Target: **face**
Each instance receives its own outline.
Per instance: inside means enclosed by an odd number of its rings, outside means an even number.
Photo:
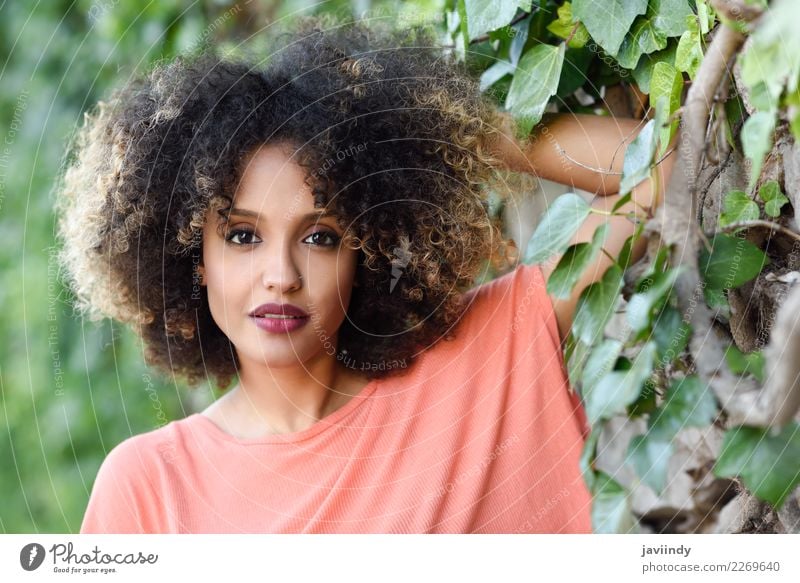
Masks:
[[[291,159],[288,150],[279,144],[268,144],[257,149],[245,162],[231,209],[210,211],[203,232],[203,260],[201,270],[213,319],[234,345],[242,367],[254,365],[276,368],[308,365],[316,359],[335,358],[338,329],[345,318],[357,265],[358,251],[345,245],[342,239],[344,232],[333,215],[314,207],[311,191],[304,181],[304,170]],[[269,304],[289,304],[307,314],[306,318],[288,319],[277,314],[256,316]]]

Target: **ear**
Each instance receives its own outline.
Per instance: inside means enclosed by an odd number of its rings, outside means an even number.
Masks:
[[[198,284],[201,286],[206,286],[204,266],[201,264],[196,267],[196,269],[198,280]]]

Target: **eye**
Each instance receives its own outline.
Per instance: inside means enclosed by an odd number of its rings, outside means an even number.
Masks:
[[[242,229],[232,229],[225,235],[225,241],[234,245],[249,245],[260,241],[253,231]]]
[[[304,241],[312,240],[310,244],[322,247],[334,247],[340,242],[340,237],[334,233],[327,231],[316,231],[307,237]],[[329,241],[326,243],[322,241]]]

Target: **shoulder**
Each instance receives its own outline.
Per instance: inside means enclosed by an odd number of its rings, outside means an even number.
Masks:
[[[80,533],[144,533],[163,532],[166,527],[159,508],[165,479],[165,469],[175,455],[176,421],[167,425],[152,431],[132,436],[117,444],[106,456],[98,470],[81,527]]]
[[[546,291],[546,281],[540,265],[520,263],[511,271],[495,279],[480,285],[466,292],[464,296],[468,307],[465,317],[469,329],[481,328],[485,330],[495,330],[502,335],[515,334],[535,334],[538,338],[556,346],[560,345],[557,320],[552,301]]]

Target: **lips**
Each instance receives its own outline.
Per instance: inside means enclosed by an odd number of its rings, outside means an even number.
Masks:
[[[250,316],[259,318],[286,319],[307,318],[308,314],[303,310],[293,305],[289,304],[267,303],[259,306],[249,313]]]

